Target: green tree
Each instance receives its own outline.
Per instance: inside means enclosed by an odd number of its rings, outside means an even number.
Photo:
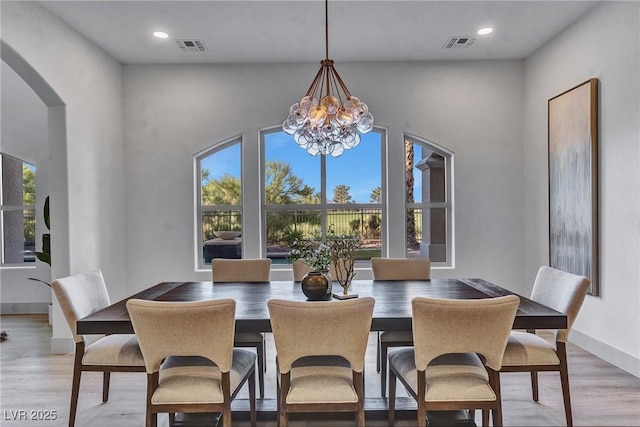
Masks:
[[[314,189],[304,183],[302,179],[293,174],[292,168],[288,163],[284,163],[280,161],[269,161],[266,163],[265,182],[266,182],[265,197],[267,204],[297,204],[299,203],[310,204],[318,203],[319,199],[318,195],[314,193]],[[296,235],[295,227],[297,222],[297,214],[290,212],[277,211],[277,212],[267,212],[267,241],[270,243],[276,243],[289,240],[289,235],[292,231]],[[312,215],[305,218],[308,221],[320,220]]]
[[[27,166],[28,165],[23,164],[23,205],[35,205],[35,174],[33,170]]]
[[[351,233],[355,235],[359,235],[360,234],[361,220],[356,218],[348,222],[351,230]]]
[[[333,202],[336,204],[346,204],[353,203],[353,199],[349,193],[350,187],[343,184],[338,184],[340,185],[335,186],[334,191]]]
[[[220,179],[208,179],[202,187],[202,203],[205,205],[237,205],[241,204],[241,182],[240,177],[228,174],[224,174]],[[204,182],[209,176],[209,171],[205,169],[202,173]]]
[[[370,202],[375,203],[382,203],[382,192],[381,187],[376,187],[371,191],[370,198]]]
[[[414,145],[411,141],[407,140],[405,143],[405,150],[406,154],[405,161],[405,176],[407,193],[406,194],[406,203],[414,203],[414,183],[415,181],[413,173],[415,152]],[[416,231],[415,214],[414,209],[408,209],[406,215],[407,245],[411,248],[415,249],[419,247],[417,239]]]
[[[307,203],[317,203],[317,197],[314,193],[314,189],[304,183],[302,179],[293,174],[291,167],[288,163],[284,163],[280,161],[268,161],[266,164],[266,204],[284,204]]]
[[[35,205],[35,173],[32,165],[30,168],[26,163],[22,163],[22,200],[23,205]],[[34,210],[24,210],[24,234],[26,241],[31,243],[35,242],[35,225]]]
[[[380,227],[381,223],[380,218],[377,214],[371,214],[367,222],[367,229],[369,233],[369,237],[375,239],[380,238]]]

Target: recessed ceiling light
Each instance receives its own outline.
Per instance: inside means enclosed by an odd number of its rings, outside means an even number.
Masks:
[[[493,28],[491,27],[484,27],[486,28],[482,28],[479,30],[477,32],[478,35],[487,35],[493,32]]]
[[[169,36],[166,32],[158,31],[154,32],[153,31],[153,36],[157,38],[164,39],[168,38]]]

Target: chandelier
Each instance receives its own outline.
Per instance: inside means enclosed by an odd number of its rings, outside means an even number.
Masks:
[[[373,128],[373,116],[369,111],[367,105],[351,94],[335,69],[333,60],[329,59],[328,48],[328,0],[325,0],[325,35],[326,57],[321,63],[321,67],[303,98],[290,107],[289,114],[282,127],[286,133],[293,135],[295,142],[310,154],[315,156],[319,154],[337,157],[343,154],[346,149],[351,149],[360,143],[360,135],[370,132]]]

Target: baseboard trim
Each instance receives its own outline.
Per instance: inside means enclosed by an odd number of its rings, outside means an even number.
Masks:
[[[74,343],[73,338],[59,338],[51,337],[51,354],[68,354],[74,352]]]
[[[626,371],[639,378],[640,378],[640,359],[634,356],[600,341],[592,337],[573,329],[570,335],[570,342],[614,365]]]
[[[0,314],[39,314],[48,313],[48,309],[49,303],[45,302],[33,303],[8,303],[4,302],[0,304]]]

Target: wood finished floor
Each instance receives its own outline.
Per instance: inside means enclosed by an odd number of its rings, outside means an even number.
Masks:
[[[9,332],[9,339],[0,345],[0,426],[67,426],[73,355],[49,355],[51,329],[44,315],[4,315],[0,318],[1,329]],[[569,345],[570,380],[573,404],[574,424],[584,426],[640,426],[640,379],[596,357],[573,345]],[[110,400],[105,404],[101,404],[101,374],[83,373],[76,426],[144,426],[145,374],[112,374]],[[565,424],[558,373],[540,373],[540,403],[531,401],[528,374],[502,374],[503,414],[505,426],[561,426]],[[367,359],[366,396],[379,396],[379,375],[375,375],[375,333],[370,338]],[[350,419],[337,419],[320,415],[292,421],[292,427],[313,426],[351,426],[356,424]],[[10,418],[19,410],[57,411],[56,421],[14,421]],[[275,390],[273,341],[268,334],[268,369],[266,377],[266,398],[274,398]],[[367,420],[367,426],[386,426],[385,418]],[[160,414],[158,426],[168,426],[167,416]],[[397,426],[410,426],[414,424],[412,419],[398,421]],[[275,421],[261,421],[258,425],[271,427],[276,425]],[[247,426],[246,422],[234,422],[234,425]],[[244,389],[240,396],[248,396]]]

